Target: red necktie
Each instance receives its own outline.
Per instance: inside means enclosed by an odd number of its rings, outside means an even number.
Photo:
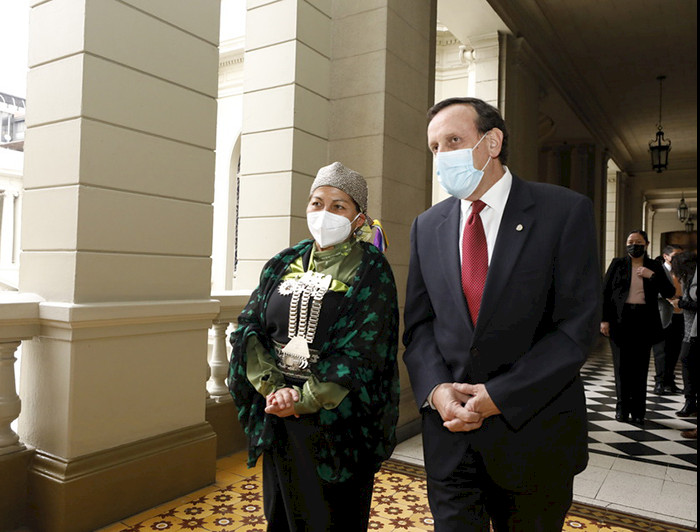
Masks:
[[[479,214],[487,204],[477,199],[472,205],[470,214],[467,219],[462,237],[462,259],[461,278],[463,291],[465,295],[473,325],[475,325],[477,320],[484,286],[488,269],[488,249],[483,225]]]

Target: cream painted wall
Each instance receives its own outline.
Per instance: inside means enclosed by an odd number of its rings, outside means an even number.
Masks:
[[[650,238],[653,241],[650,253],[653,258],[661,254],[662,247],[661,238],[661,234],[671,232],[685,231],[685,224],[680,222],[675,211],[660,211],[654,213],[649,222],[649,227],[651,235]],[[695,231],[697,231],[697,219],[695,222]]]
[[[672,169],[673,158],[669,157],[669,166],[672,168],[660,174],[652,171],[635,175],[627,179],[628,192],[624,197],[624,215],[622,223],[623,232],[638,228],[643,227],[643,219],[645,192],[649,190],[668,189],[683,189],[687,191],[693,191],[697,197],[697,175],[695,171],[681,171]],[[668,231],[684,231],[684,226],[674,218],[674,213],[660,213],[655,215],[653,225],[648,219],[646,229],[649,234],[651,245],[650,255],[657,256],[660,252],[660,233]],[[620,242],[618,252],[619,254],[623,248],[624,242]],[[626,232],[620,239],[626,238]]]
[[[220,0],[220,18],[219,41],[221,47],[230,41],[236,40],[245,35],[246,17],[246,0]]]

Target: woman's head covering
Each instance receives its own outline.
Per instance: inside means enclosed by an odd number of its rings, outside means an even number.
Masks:
[[[367,184],[363,176],[357,172],[346,167],[338,161],[323,167],[319,170],[310,190],[310,196],[315,189],[324,186],[331,186],[340,189],[351,197],[358,205],[362,213],[366,214],[367,208]]]

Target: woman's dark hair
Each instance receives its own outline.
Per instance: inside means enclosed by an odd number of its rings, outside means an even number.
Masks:
[[[635,234],[640,234],[648,246],[649,242],[648,236],[646,232],[647,231],[645,231],[641,229],[637,229],[629,232],[627,236],[629,238],[630,235]]]
[[[671,271],[681,283],[685,286],[687,282],[692,276],[697,266],[697,253],[690,251],[684,251],[675,255],[674,255],[671,261]]]
[[[502,131],[503,135],[499,160],[504,166],[507,162],[508,148],[508,134],[505,123],[498,109],[480,99],[468,97],[453,97],[441,101],[432,106],[427,113],[428,123],[442,110],[453,105],[464,104],[472,106],[477,113],[476,129],[482,135],[486,133],[492,129],[497,128]]]

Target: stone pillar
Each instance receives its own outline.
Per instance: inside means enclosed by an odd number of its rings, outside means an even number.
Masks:
[[[20,291],[41,295],[39,337],[23,345],[19,431],[24,441],[37,450],[30,476],[30,506],[37,530],[91,530],[208,484],[215,476],[215,435],[205,420],[207,332],[219,304],[209,299],[219,20],[219,2],[153,2],[145,0],[30,0],[29,63],[25,174]]]
[[[238,235],[238,265],[234,289],[250,289],[256,287],[262,265],[278,251],[308,236],[305,218],[305,209],[310,185],[317,169],[327,163],[331,36],[330,2],[305,0],[248,0],[246,19],[246,37],[244,61],[244,83]]]
[[[432,188],[432,159],[427,148],[425,112],[434,102],[435,51],[436,35],[436,2],[421,0],[384,0],[368,4],[335,0],[333,4],[333,52],[331,70],[331,97],[329,161],[338,160],[362,173],[368,181],[369,191],[368,215],[380,219],[388,234],[389,246],[387,256],[392,266],[399,291],[399,304],[402,313],[408,267],[410,227],[414,218],[431,204]],[[416,426],[418,416],[404,364],[399,362],[402,392],[398,434],[400,438],[418,430]]]
[[[219,49],[219,91],[217,103],[217,138],[215,180],[215,200],[213,216],[214,224],[212,258],[212,290],[217,291],[232,290],[235,267],[236,231],[238,204],[238,166],[240,155],[240,143],[242,107],[243,62],[245,37],[236,35],[234,39],[223,30],[232,26],[237,30],[237,25],[229,23],[234,16],[244,20],[244,6],[238,7],[239,0],[222,2],[222,31]]]
[[[14,261],[15,233],[15,218],[16,220],[15,205],[20,193],[10,190],[6,190],[0,193],[0,202],[3,204],[0,207],[0,270],[6,269],[11,267]]]
[[[617,208],[618,196],[617,192],[618,184],[618,173],[615,169],[611,169],[608,173],[606,179],[605,225],[605,233],[604,242],[605,254],[603,263],[605,270],[616,255],[619,240],[617,230],[618,223],[617,218]]]
[[[496,107],[499,103],[499,33],[493,32],[469,37],[469,46],[463,45],[452,36],[453,40],[448,39],[452,34],[448,32],[446,36],[438,34],[437,45],[438,56],[436,78],[436,102],[452,97],[478,97]],[[432,188],[432,204],[436,204],[450,196],[440,185],[433,167]],[[451,70],[449,77],[445,75],[446,70]]]
[[[594,144],[590,143],[577,143],[573,149],[571,162],[572,168],[571,189],[588,196],[591,200],[595,200],[595,185],[598,178],[597,172],[598,168],[596,164],[596,148]]]
[[[559,170],[558,163],[559,161],[555,147],[548,145],[541,149],[539,156],[540,160],[540,167],[542,170],[539,176],[539,181],[552,184],[558,184],[559,174]]]
[[[629,207],[632,190],[633,181],[627,173],[620,171],[617,174],[616,193],[617,197],[616,216],[616,232],[617,236],[615,257],[625,256],[625,242],[630,230],[641,227],[642,224],[638,221],[639,217],[637,215],[632,220],[632,215],[637,214]]]
[[[501,45],[499,41],[499,34],[494,32],[477,36],[470,37],[471,45],[473,46],[475,86],[476,91],[474,96],[487,102],[495,107],[499,107],[499,91],[501,86],[500,77],[500,61]]]

